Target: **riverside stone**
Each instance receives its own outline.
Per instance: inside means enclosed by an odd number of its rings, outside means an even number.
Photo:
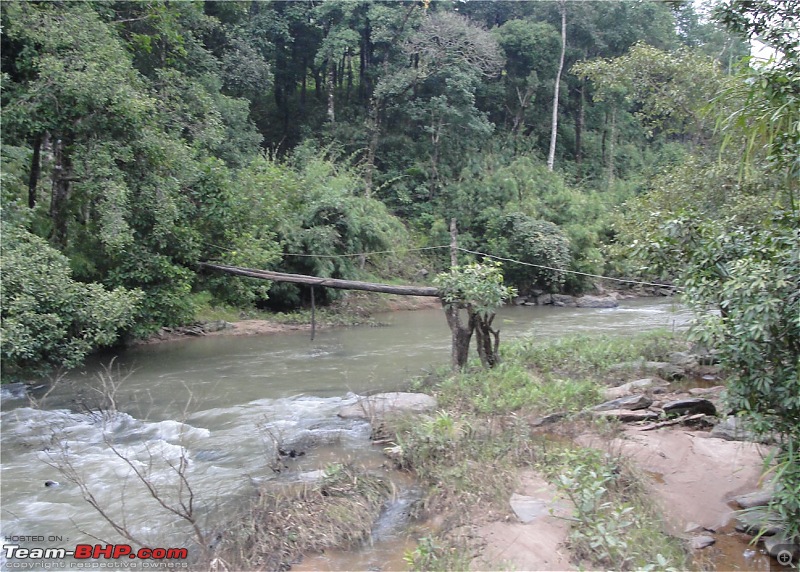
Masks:
[[[707,547],[713,545],[716,541],[714,537],[706,535],[701,536],[696,536],[691,539],[690,543],[690,547],[694,550],[699,550]]]
[[[716,425],[710,432],[710,436],[730,441],[752,441],[756,440],[754,433],[745,429],[741,420],[734,416],[729,416],[721,422]]]
[[[615,399],[593,407],[593,411],[604,411],[624,409],[627,410],[636,410],[645,409],[652,404],[652,399],[644,395],[639,394]]]
[[[655,412],[647,410],[641,410],[635,411],[623,409],[616,409],[618,410],[596,411],[592,412],[594,416],[605,418],[615,418],[622,422],[650,421],[658,418],[659,414]]]
[[[758,534],[763,530],[763,536],[770,536],[778,534],[782,531],[782,522],[780,516],[766,508],[755,508],[738,513],[735,527],[736,531],[753,535]]]
[[[756,491],[743,495],[739,496],[734,499],[737,504],[743,509],[747,509],[759,506],[767,506],[770,502],[773,496],[773,490],[769,489],[764,489]]]
[[[654,378],[642,378],[644,379],[635,380],[616,387],[605,389],[604,394],[605,398],[609,400],[623,397],[632,393],[637,390],[645,390],[650,388],[657,384]]]
[[[429,395],[421,393],[390,392],[377,394],[360,399],[357,403],[342,407],[338,413],[339,417],[347,419],[357,418],[364,419],[370,419],[382,417],[393,413],[410,412],[419,413],[433,410],[438,406],[435,398]]]
[[[663,408],[665,412],[675,414],[695,414],[700,413],[708,415],[716,415],[716,408],[712,402],[706,399],[694,397],[696,398],[690,398],[675,400],[664,404]]]
[[[615,308],[619,306],[618,302],[614,297],[608,296],[583,296],[576,299],[576,306],[580,308]]]

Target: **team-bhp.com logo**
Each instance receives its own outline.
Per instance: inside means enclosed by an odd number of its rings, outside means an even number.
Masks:
[[[113,544],[101,545],[77,544],[73,550],[68,550],[64,548],[25,548],[18,545],[5,545],[3,548],[6,559],[27,560],[56,559],[63,559],[71,557],[77,560],[98,559],[102,558],[116,560],[124,558],[146,560],[184,560],[188,558],[188,550],[184,548],[142,548],[135,550],[128,544]]]

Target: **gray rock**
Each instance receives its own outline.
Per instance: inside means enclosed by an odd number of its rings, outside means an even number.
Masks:
[[[769,555],[778,559],[779,563],[784,565],[788,562],[792,562],[796,565],[800,559],[800,539],[794,539],[795,543],[790,541],[782,531],[772,536],[764,538],[764,545],[765,549]]]
[[[544,500],[533,497],[521,495],[515,493],[511,495],[510,504],[513,511],[519,520],[523,523],[528,523],[541,516],[549,514],[549,504]]]
[[[759,506],[767,506],[770,502],[773,496],[774,492],[772,489],[762,489],[751,493],[739,496],[734,499],[737,504],[743,509],[747,509]]]
[[[543,294],[537,297],[536,301],[538,305],[549,305],[553,304],[553,302],[552,295],[548,293],[549,294]]]
[[[689,389],[689,393],[694,396],[715,395],[721,393],[726,387],[721,385],[707,388],[693,388]]]
[[[619,306],[618,302],[614,297],[606,296],[581,296],[576,301],[576,306],[580,308],[615,308]]]
[[[691,549],[695,550],[699,550],[707,547],[713,545],[716,541],[714,537],[706,535],[692,537],[690,541],[690,545]]]
[[[712,402],[703,398],[694,397],[684,399],[674,400],[663,405],[664,411],[670,414],[695,414],[699,413],[709,415],[716,415],[716,408]]]
[[[574,307],[577,305],[576,298],[572,296],[561,294],[551,294],[552,304],[557,306],[568,307]]]
[[[669,361],[671,364],[686,367],[692,367],[697,365],[697,362],[694,356],[686,352],[672,352],[669,356]]]
[[[551,424],[555,423],[559,421],[569,414],[566,412],[558,412],[534,419],[530,424],[533,427],[537,427]]]
[[[620,409],[615,410],[599,411],[592,412],[594,416],[602,418],[609,418],[616,419],[622,422],[626,422],[649,421],[658,419],[659,414],[655,412],[647,410],[640,410],[636,411]]]
[[[514,298],[513,297],[512,303],[513,305],[518,306],[524,305],[528,300],[528,298],[524,296],[518,296]]]
[[[755,535],[760,533],[764,536],[770,536],[778,534],[782,531],[782,521],[779,515],[765,508],[760,507],[739,512],[736,517],[735,531],[742,532],[748,534]]]
[[[224,320],[216,320],[218,321],[213,321],[202,324],[202,328],[204,332],[209,333],[235,328],[235,325],[231,323]]]
[[[684,529],[684,533],[690,534],[693,533],[701,532],[705,530],[702,526],[694,522],[689,522]]]
[[[638,390],[645,390],[650,388],[657,384],[656,380],[652,378],[643,378],[626,383],[617,387],[606,389],[604,393],[606,399],[616,399],[631,394]]]
[[[622,409],[631,410],[636,410],[645,409],[652,404],[652,399],[644,395],[639,394],[615,399],[593,407],[593,411],[606,411]]]
[[[438,406],[435,398],[426,394],[418,393],[391,392],[372,395],[361,399],[355,404],[342,407],[338,413],[339,417],[348,419],[352,418],[371,419],[383,417],[390,413],[411,412],[424,412],[433,410]]]
[[[754,433],[746,429],[743,422],[740,417],[730,416],[716,425],[710,432],[710,436],[713,437],[731,441],[754,441],[757,439]]]
[[[686,375],[686,371],[684,367],[676,364],[667,363],[657,368],[657,371],[660,377],[670,381],[683,379]]]

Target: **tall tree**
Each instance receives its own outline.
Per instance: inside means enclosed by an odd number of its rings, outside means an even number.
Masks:
[[[548,169],[552,171],[554,167],[558,122],[559,96],[561,76],[563,70],[567,44],[566,21],[566,0],[560,0],[559,3],[561,18],[561,50],[559,60],[558,70],[556,76],[553,99],[553,105],[551,123],[550,145],[547,162]]]

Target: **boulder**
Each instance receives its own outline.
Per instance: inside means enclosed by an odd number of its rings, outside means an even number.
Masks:
[[[725,388],[725,386],[717,386],[706,388],[692,388],[688,390],[691,395],[695,396],[712,395],[716,395],[722,392]]]
[[[680,366],[685,368],[689,368],[696,367],[698,364],[695,356],[690,354],[686,352],[672,352],[669,356],[669,363]]]
[[[606,411],[623,409],[628,410],[636,410],[645,409],[652,404],[652,399],[644,395],[639,394],[615,399],[593,407],[593,411]]]
[[[552,295],[548,293],[540,295],[536,299],[537,306],[538,305],[548,305],[553,304],[553,302]]]
[[[596,411],[592,412],[595,417],[616,419],[622,422],[650,421],[658,418],[659,414],[655,412],[647,410],[640,410],[636,411],[621,409],[616,410]]]
[[[756,491],[743,495],[739,496],[734,499],[737,504],[743,509],[747,509],[759,506],[767,506],[770,502],[773,496],[773,489],[764,489]]]
[[[706,535],[692,537],[690,541],[690,545],[691,549],[695,550],[699,550],[707,547],[713,545],[716,541],[714,537]]]
[[[765,508],[758,508],[742,511],[737,514],[736,521],[735,530],[746,534],[755,535],[760,533],[764,536],[770,536],[778,534],[782,531],[782,521],[779,515]]]
[[[551,302],[554,306],[567,307],[576,307],[577,303],[575,297],[567,295],[561,294],[551,294]]]
[[[721,422],[716,425],[710,432],[710,436],[730,441],[755,441],[757,438],[753,432],[746,429],[743,422],[740,418],[733,416],[729,416]]]
[[[678,365],[671,363],[664,364],[661,364],[656,368],[659,376],[668,381],[683,379],[686,375],[686,370],[684,366]]]
[[[417,413],[429,411],[436,409],[437,405],[436,399],[429,395],[421,393],[390,392],[377,394],[362,398],[355,404],[342,407],[338,413],[339,417],[347,419],[371,419],[383,417],[389,414],[409,412]]]
[[[800,558],[800,539],[795,539],[795,543],[790,541],[783,532],[764,538],[764,545],[765,549],[769,555],[777,559],[780,564],[787,567],[794,562],[795,568]]]
[[[587,296],[578,297],[576,301],[576,306],[580,308],[615,308],[619,306],[619,304],[615,297],[607,296]]]
[[[669,402],[663,405],[663,410],[669,414],[697,414],[716,415],[716,408],[712,402],[706,399],[694,397],[692,398],[680,399]]]
[[[616,387],[605,389],[604,395],[606,399],[616,399],[631,394],[638,390],[646,390],[658,384],[654,378],[642,378],[644,379],[635,380]]]

